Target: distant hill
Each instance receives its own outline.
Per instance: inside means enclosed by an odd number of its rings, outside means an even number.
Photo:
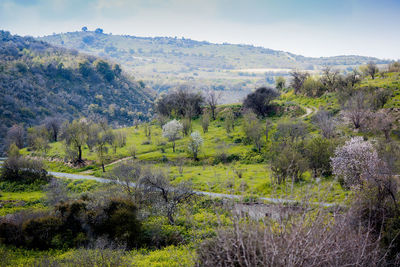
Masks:
[[[386,64],[390,61],[370,57],[356,56],[344,56],[313,58],[301,56],[286,52],[248,45],[224,44],[216,44],[191,40],[166,37],[139,37],[124,35],[115,35],[85,31],[79,31],[52,35],[39,38],[54,45],[71,48],[94,55],[111,58],[122,65],[139,79],[143,79],[157,90],[161,91],[180,83],[196,83],[199,87],[208,86],[218,90],[244,90],[253,89],[257,86],[272,83],[275,75],[287,76],[291,69],[317,70],[327,65],[333,66],[345,70],[372,61],[378,64]]]
[[[0,113],[1,129],[0,140],[4,135],[6,129],[16,123],[23,123],[27,125],[33,125],[38,123],[46,117],[60,115],[67,119],[75,118],[92,114],[99,114],[108,118],[111,123],[122,125],[130,125],[136,119],[144,119],[150,110],[153,97],[151,92],[141,83],[135,81],[122,71],[119,65],[102,60],[94,56],[83,55],[74,50],[69,50],[53,46],[47,43],[30,38],[13,35],[5,31],[0,31]]]

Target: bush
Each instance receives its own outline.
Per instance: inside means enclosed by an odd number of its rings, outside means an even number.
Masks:
[[[50,178],[47,173],[42,162],[38,160],[23,158],[25,157],[9,157],[4,163],[2,169],[1,167],[1,172],[0,181],[6,181],[13,182],[30,184],[39,181],[48,182]]]
[[[249,109],[253,110],[256,114],[263,117],[267,115],[271,112],[272,112],[272,108],[270,105],[271,101],[279,96],[279,92],[278,92],[274,89],[270,88],[263,87],[259,88],[254,92],[249,94],[246,98],[243,103],[243,107]]]

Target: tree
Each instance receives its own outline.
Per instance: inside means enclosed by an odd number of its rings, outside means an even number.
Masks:
[[[85,26],[84,26],[80,29],[85,32],[89,29]]]
[[[252,112],[248,112],[244,115],[243,126],[243,130],[246,136],[256,147],[259,153],[260,151],[261,153],[262,143],[263,145],[262,138],[263,134],[264,136],[264,130],[262,124],[258,119],[256,115]]]
[[[158,114],[161,114],[169,117],[173,116],[182,118],[187,117],[191,118],[200,115],[202,111],[202,107],[204,100],[203,96],[200,93],[190,92],[188,86],[182,86],[178,88],[178,89],[167,94],[163,94],[156,100],[155,108]]]
[[[216,114],[215,113],[217,105],[221,97],[221,92],[217,93],[213,90],[209,90],[206,95],[205,100],[211,111],[212,119],[213,120],[217,119],[216,118]]]
[[[279,96],[279,91],[278,93],[275,89],[264,87],[260,87],[262,88],[258,88],[255,92],[248,94],[243,103],[243,107],[246,108],[253,110],[256,114],[263,117],[267,115],[272,109],[270,105],[271,101]]]
[[[276,78],[275,83],[275,88],[280,91],[282,91],[285,87],[286,81],[284,77],[280,76]]]
[[[209,132],[208,131],[208,129],[210,121],[210,117],[208,112],[204,112],[202,116],[202,125],[203,133]]]
[[[322,73],[321,82],[326,89],[331,92],[332,92],[336,91],[336,87],[339,85],[340,81],[340,75],[339,70],[335,70],[328,66],[327,66],[323,68]]]
[[[126,193],[129,197],[135,200],[136,205],[140,206],[143,200],[142,191],[140,187],[139,179],[140,179],[143,172],[141,164],[133,163],[123,163],[119,164],[110,171],[107,176],[108,178],[121,185]]]
[[[198,160],[198,154],[203,143],[203,139],[198,131],[192,133],[190,139],[189,138],[188,148],[190,153],[193,157],[194,160]]]
[[[110,128],[109,130],[102,131],[98,133],[97,141],[95,145],[95,150],[97,154],[98,160],[102,167],[102,171],[105,172],[105,165],[104,165],[107,158],[108,149],[107,145],[112,143],[113,139],[114,141],[113,134]]]
[[[382,112],[377,112],[370,115],[368,120],[366,123],[366,129],[371,132],[376,133],[382,132],[385,137],[385,139],[388,143],[390,140],[390,134],[393,127],[394,122],[394,118],[389,114],[386,114]]]
[[[175,141],[181,138],[181,135],[180,135],[183,129],[183,128],[182,124],[178,121],[174,119],[174,120],[171,121],[167,123],[163,126],[163,137],[167,138],[169,140],[168,141],[172,142],[173,152],[175,152]]]
[[[307,142],[305,149],[305,154],[307,158],[309,163],[309,167],[313,170],[313,176],[316,177],[319,175],[329,175],[331,172],[331,162],[330,158],[333,156],[334,148],[332,144],[328,139],[324,139],[320,137],[316,137]]]
[[[280,184],[288,178],[292,178],[292,190],[293,188],[293,183],[298,181],[303,173],[307,170],[307,162],[301,154],[292,146],[286,146],[277,153],[272,157],[271,164],[271,169],[274,174],[276,178],[277,183]]]
[[[227,132],[228,133],[230,133],[233,129],[234,131],[234,122],[235,118],[232,109],[228,108],[225,113],[224,120],[224,125]]]
[[[309,74],[305,72],[294,71],[289,74],[293,77],[290,84],[294,89],[295,94],[298,94],[301,90],[305,81],[309,76]]]
[[[186,117],[182,119],[182,132],[184,136],[188,136],[192,129],[192,125],[191,120],[189,117]]]
[[[363,178],[368,175],[377,173],[380,166],[380,160],[377,151],[370,142],[364,141],[362,137],[354,137],[341,146],[336,149],[334,155],[331,159],[333,172],[335,176],[339,179],[343,185],[349,188],[353,186],[361,185],[363,182]]]
[[[367,75],[371,76],[372,79],[375,79],[376,74],[380,71],[379,70],[375,63],[371,61],[367,65],[363,70],[364,74]]]
[[[318,79],[316,79],[310,76],[311,77],[307,77],[303,84],[302,89],[301,89],[304,94],[310,97],[318,97],[322,96],[326,89],[322,82]]]
[[[80,118],[82,119],[77,119],[68,124],[68,122],[64,124],[62,136],[68,146],[71,146],[76,150],[77,154],[77,158],[76,163],[83,163],[82,156],[82,148],[86,143],[88,135],[88,124],[85,118]]]
[[[313,117],[312,119],[315,124],[319,127],[323,136],[324,137],[329,139],[334,137],[336,133],[336,128],[337,124],[330,112],[327,111],[323,109],[320,109]]]
[[[145,192],[144,194],[153,201],[157,201],[156,196],[161,198],[162,209],[165,210],[167,216],[170,224],[175,224],[174,215],[176,212],[178,207],[183,203],[185,203],[195,196],[195,193],[192,189],[190,184],[186,182],[180,183],[174,186],[171,185],[168,179],[165,174],[160,171],[154,171],[149,169],[141,176],[140,183],[141,187]]]
[[[290,143],[294,143],[298,141],[300,140],[298,139],[304,139],[307,133],[306,125],[303,121],[299,121],[285,120],[277,123],[275,135],[273,136],[276,141],[281,140],[282,144],[286,146]]]
[[[44,124],[48,132],[50,133],[51,137],[51,141],[57,142],[58,141],[58,137],[61,129],[62,122],[63,122],[62,118],[58,117],[49,117],[44,120]]]
[[[368,100],[364,92],[360,91],[356,93],[354,93],[356,94],[349,98],[345,105],[345,114],[351,121],[356,129],[358,129],[362,126],[363,126],[370,113],[370,106],[368,102]]]
[[[25,135],[26,135],[24,127],[20,125],[13,125],[12,127],[8,129],[6,136],[6,143],[9,147],[11,144],[15,144],[20,149],[24,147],[24,145]]]

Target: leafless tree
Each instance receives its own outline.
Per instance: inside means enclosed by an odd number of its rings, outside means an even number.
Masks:
[[[209,90],[207,93],[205,100],[211,111],[212,119],[215,120],[216,118],[216,109],[219,101],[221,97],[221,92],[218,92],[218,93],[213,90]]]
[[[368,102],[368,100],[364,92],[360,91],[359,91],[349,99],[345,105],[345,114],[351,121],[356,129],[358,129],[364,124],[370,113],[370,106]]]
[[[332,138],[336,135],[335,134],[337,123],[334,119],[330,112],[327,111],[323,109],[321,109],[314,115],[313,120],[317,126],[321,129],[322,135],[326,138]]]
[[[390,141],[390,135],[392,128],[393,130],[394,119],[390,114],[386,114],[381,112],[377,112],[372,114],[369,118],[370,118],[366,124],[366,127],[369,131],[377,133],[377,132],[381,132],[384,134],[386,141]]]
[[[62,124],[63,122],[62,118],[58,117],[49,117],[44,120],[44,124],[48,132],[50,133],[51,137],[51,141],[57,142],[58,141],[58,137],[60,133]]]
[[[187,202],[194,197],[195,193],[189,183],[185,182],[180,183],[174,186],[170,184],[169,180],[165,174],[159,170],[154,170],[148,169],[140,179],[140,184],[142,188],[147,196],[156,196],[161,197],[162,207],[165,211],[168,218],[170,225],[175,223],[174,216],[176,212],[179,205],[183,203]]]
[[[128,196],[132,198],[139,207],[142,203],[142,197],[143,197],[141,189],[140,190],[139,180],[143,172],[142,166],[137,163],[130,162],[132,163],[123,163],[119,164],[108,173],[107,176],[108,178],[121,185]]]
[[[25,136],[25,130],[23,126],[19,125],[13,125],[12,127],[8,129],[6,137],[6,142],[7,146],[9,146],[14,143],[19,148],[23,148],[24,144]]]

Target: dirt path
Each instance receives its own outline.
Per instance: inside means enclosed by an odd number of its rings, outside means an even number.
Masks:
[[[316,112],[317,109],[314,107],[307,107],[303,106],[303,107],[306,111],[306,114],[303,115],[298,118],[304,118]]]

